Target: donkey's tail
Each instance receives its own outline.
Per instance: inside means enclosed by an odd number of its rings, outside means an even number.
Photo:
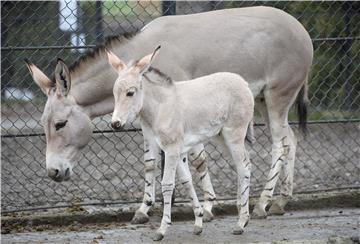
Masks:
[[[306,77],[305,83],[300,90],[300,91],[298,94],[296,102],[297,108],[298,117],[299,123],[299,128],[303,133],[305,136],[307,133],[307,106],[309,102],[308,95],[308,82]]]
[[[255,142],[254,131],[254,124],[253,120],[251,120],[248,126],[247,133],[245,139],[247,141],[251,144],[253,144]]]

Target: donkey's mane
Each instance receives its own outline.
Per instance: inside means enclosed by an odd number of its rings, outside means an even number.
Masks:
[[[109,36],[105,38],[105,40],[104,44],[98,45],[95,47],[88,50],[82,55],[73,63],[69,66],[69,70],[71,74],[78,72],[82,68],[96,60],[97,58],[101,56],[105,53],[105,49],[110,49],[115,45],[117,45],[123,42],[128,41],[135,36],[138,32],[133,32],[135,33],[128,33],[117,35]]]

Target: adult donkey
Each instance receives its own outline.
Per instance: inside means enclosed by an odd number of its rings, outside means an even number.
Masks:
[[[266,217],[265,207],[270,204],[276,183],[279,178],[281,183],[280,196],[273,201],[270,212],[276,214],[284,214],[284,207],[292,195],[293,185],[293,175],[296,145],[296,138],[288,123],[288,111],[296,99],[299,110],[300,127],[306,129],[307,79],[313,58],[313,46],[309,35],[304,28],[295,18],[280,10],[269,7],[248,7],[250,8],[228,9],[190,15],[160,17],[151,22],[132,38],[121,37],[113,38],[105,46],[126,62],[139,59],[152,51],[155,46],[162,45],[162,54],[153,65],[169,75],[175,80],[187,80],[213,73],[225,71],[239,74],[247,80],[256,99],[256,108],[262,114],[270,129],[272,140],[272,163],[266,184],[254,211],[254,217]],[[83,56],[68,70],[60,60],[56,74],[56,84],[46,76],[34,64],[27,64],[35,81],[48,96],[42,119],[47,140],[46,164],[49,176],[59,181],[69,177],[76,152],[90,140],[90,133],[87,132],[90,127],[90,119],[112,112],[114,102],[112,88],[117,75],[108,64],[104,48],[100,48]],[[215,197],[206,168],[203,146],[198,146],[189,153],[189,160],[198,170],[203,180],[205,196],[204,213],[208,211],[211,218],[212,201]],[[146,180],[144,200],[134,217],[136,223],[148,221],[147,213],[154,200],[154,172],[148,168],[144,171]],[[80,130],[86,131],[85,135],[80,135]]]

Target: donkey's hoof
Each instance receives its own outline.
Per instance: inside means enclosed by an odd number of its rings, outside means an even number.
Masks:
[[[198,235],[200,235],[202,232],[202,227],[198,226],[194,226],[193,234]]]
[[[132,224],[143,224],[148,222],[149,220],[149,216],[146,214],[138,210],[135,213],[135,214],[132,220],[131,221]]]
[[[214,215],[210,212],[204,209],[203,220],[203,222],[210,222],[214,219]]]
[[[239,235],[243,234],[244,230],[244,229],[238,226],[236,227],[235,227],[233,231],[233,235]]]
[[[265,210],[261,209],[255,207],[254,211],[252,213],[251,218],[254,219],[265,219],[267,216],[267,214]]]
[[[159,241],[163,239],[164,237],[164,235],[162,233],[158,232],[156,232],[154,237],[153,240],[154,241]]]
[[[285,213],[285,212],[284,208],[280,206],[276,203],[273,203],[270,208],[268,212],[269,215],[284,215]]]

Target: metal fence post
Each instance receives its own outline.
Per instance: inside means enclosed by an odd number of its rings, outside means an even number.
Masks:
[[[176,15],[176,1],[163,1],[162,4],[162,11],[164,16],[169,15]]]
[[[344,74],[345,81],[344,88],[344,109],[347,110],[351,110],[352,101],[351,90],[352,92],[351,75],[353,71],[352,58],[351,50],[352,48],[352,44],[353,40],[349,38],[349,39],[345,40],[344,44],[342,46],[342,52],[344,56],[344,64],[343,62]],[[346,36],[351,36],[351,19],[352,3],[350,2],[345,2],[342,6],[342,8],[345,13],[344,15],[345,33]]]
[[[96,25],[95,29],[96,35],[96,43],[99,44],[103,42],[103,34],[102,17],[102,2],[100,1],[96,1],[95,6],[96,10],[95,15]]]

